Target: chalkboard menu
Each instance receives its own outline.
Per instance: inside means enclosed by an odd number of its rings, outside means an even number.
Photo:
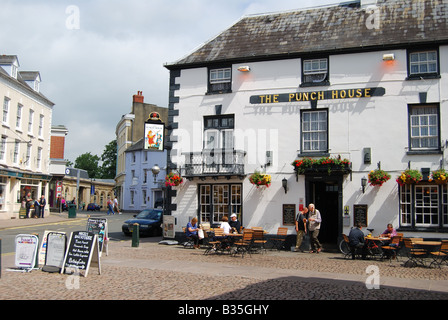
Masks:
[[[96,234],[89,232],[77,231],[72,233],[66,253],[61,273],[65,271],[78,272],[82,270],[84,271],[84,275],[86,278],[89,268],[90,264],[93,257],[93,262],[97,263],[100,271],[99,258],[98,243]]]
[[[368,206],[366,205],[354,205],[354,211],[353,209],[354,215],[354,217],[353,222],[355,226],[359,221],[361,223],[362,227],[367,227],[368,217]]]
[[[296,209],[296,205],[294,204],[283,204],[283,225],[289,226],[288,225],[293,226],[295,225]]]

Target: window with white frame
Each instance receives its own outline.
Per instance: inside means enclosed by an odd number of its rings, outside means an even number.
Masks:
[[[42,152],[42,148],[38,148],[37,157],[37,161],[36,165],[37,169],[41,169]]]
[[[142,189],[142,206],[146,207],[147,203],[147,191],[144,189]]]
[[[135,200],[136,192],[135,190],[130,190],[130,204],[133,205],[135,204]]]
[[[27,167],[30,167],[31,165],[31,144],[27,144],[27,149],[25,163]]]
[[[435,105],[417,105],[409,107],[410,144],[410,150],[436,150],[440,149],[439,136],[439,108]]]
[[[219,223],[225,214],[228,218],[233,213],[237,214],[241,222],[242,206],[242,184],[215,184],[213,185],[200,185],[199,192],[199,206],[201,222]]]
[[[400,186],[400,227],[407,228],[416,228],[423,229],[427,228],[431,230],[448,227],[448,185],[430,184],[424,184],[420,183],[415,185],[408,185]]]
[[[38,136],[42,138],[43,137],[43,133],[44,119],[44,115],[40,115],[39,117],[39,121]]]
[[[208,93],[226,93],[231,92],[231,84],[232,72],[230,67],[226,67],[224,68],[217,68],[209,69],[209,78]]]
[[[16,129],[21,130],[22,122],[22,117],[23,105],[19,104],[18,104],[17,108],[16,123]]]
[[[15,140],[13,156],[13,162],[14,164],[18,164],[18,160],[19,160],[18,158],[19,154],[20,142],[19,140]]]
[[[34,112],[35,111],[31,110],[29,112],[28,130],[28,134],[33,134],[33,126],[34,116]]]
[[[327,84],[328,80],[328,58],[322,58],[320,59],[313,59],[303,60],[303,73],[302,80],[303,84],[307,85],[318,85]]]
[[[426,50],[428,51],[409,52],[409,77],[417,77],[429,75],[436,75],[439,73],[438,62],[438,54],[437,50]]]
[[[4,97],[3,109],[3,113],[2,120],[3,124],[7,125],[8,123],[8,119],[10,103],[10,99],[6,97]]]
[[[302,112],[301,130],[302,148],[302,152],[328,152],[328,123],[327,110],[320,110],[318,111],[308,111]]]
[[[0,161],[2,161],[2,162],[6,160],[6,145],[7,137],[5,136],[1,136],[0,145]]]

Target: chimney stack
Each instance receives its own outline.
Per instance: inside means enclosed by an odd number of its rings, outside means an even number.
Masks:
[[[133,95],[133,102],[136,103],[144,103],[144,96],[142,95],[142,91],[138,91],[136,95]]]

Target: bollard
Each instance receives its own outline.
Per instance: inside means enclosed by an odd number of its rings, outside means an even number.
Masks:
[[[138,247],[139,245],[139,224],[137,223],[136,222],[133,226],[132,243],[132,247]]]

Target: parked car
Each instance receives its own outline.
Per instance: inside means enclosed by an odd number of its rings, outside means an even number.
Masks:
[[[100,211],[101,208],[100,205],[99,205],[95,203],[89,203],[87,207],[87,211]]]
[[[125,235],[130,236],[132,233],[134,223],[139,223],[139,231],[140,235],[157,236],[162,235],[162,229],[163,209],[146,209],[142,211],[137,215],[134,215],[134,219],[129,219],[124,222],[122,226],[122,230]]]

